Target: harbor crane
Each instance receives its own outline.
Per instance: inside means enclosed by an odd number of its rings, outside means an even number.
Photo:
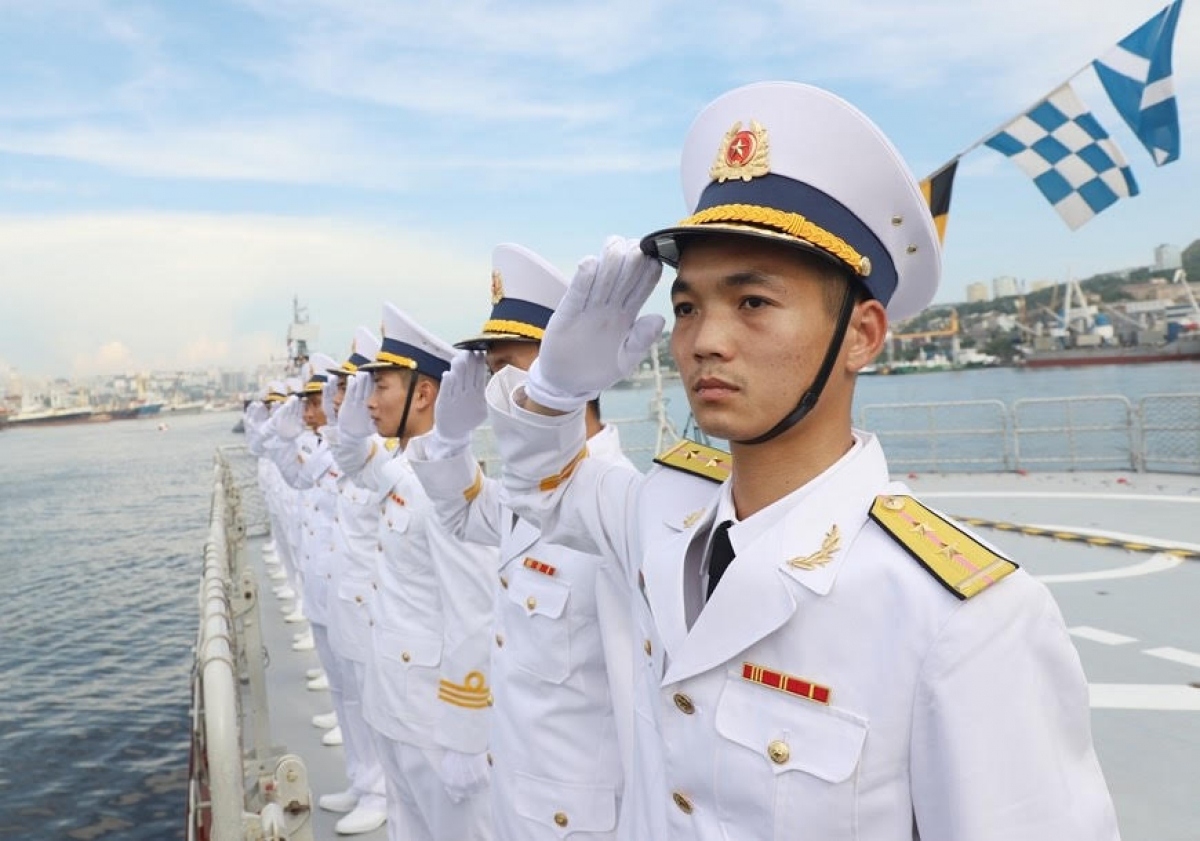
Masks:
[[[959,337],[960,325],[956,308],[949,307],[949,318],[944,327],[903,333],[893,333],[888,344],[888,355],[889,361],[895,361],[895,347],[897,342],[902,343],[910,341],[924,344],[935,339],[944,338],[950,338],[951,342],[950,359],[955,362],[960,354]]]

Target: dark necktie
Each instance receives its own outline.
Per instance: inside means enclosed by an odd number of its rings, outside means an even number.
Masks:
[[[728,535],[729,528],[733,525],[732,521],[726,520],[718,525],[712,534],[711,549],[709,560],[707,594],[706,599],[710,599],[721,578],[734,558],[735,553]]]

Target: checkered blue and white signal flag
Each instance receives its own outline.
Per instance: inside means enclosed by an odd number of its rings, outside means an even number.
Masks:
[[[1172,48],[1175,30],[1183,0],[1176,0],[1121,41],[1110,52],[1092,62],[1097,74],[1117,110],[1144,145],[1158,166],[1177,160],[1180,153],[1180,126],[1173,83]]]
[[[985,141],[987,146],[1007,156],[1034,181],[1038,188],[1072,230],[1078,228],[1119,199],[1138,195],[1137,184],[1122,152],[1068,83],[1059,88],[1038,104]]]

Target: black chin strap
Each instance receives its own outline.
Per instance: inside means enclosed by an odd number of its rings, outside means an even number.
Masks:
[[[809,414],[816,404],[831,373],[847,331],[856,298],[856,292],[853,282],[847,283],[838,315],[834,332],[821,366],[809,388],[804,392],[795,408],[773,427],[764,433],[751,439],[734,442],[743,445],[754,445],[769,441],[791,428]]]
[[[402,441],[404,440],[405,436],[406,427],[412,401],[416,390],[419,373],[414,367],[411,371],[410,381],[401,419],[397,431],[396,437]]]

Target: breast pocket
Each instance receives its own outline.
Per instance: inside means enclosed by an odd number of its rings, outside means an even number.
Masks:
[[[416,634],[407,631],[385,628],[376,623],[374,641],[380,671],[381,683],[384,688],[390,710],[400,719],[425,721],[432,720],[437,709],[437,692],[442,645],[442,637]]]
[[[557,781],[517,772],[513,772],[513,808],[518,815],[539,827],[539,832],[529,831],[529,837],[556,837],[566,839],[577,833],[588,835],[611,832],[616,828],[617,812],[616,791],[610,786],[590,785]]]
[[[746,816],[748,808],[775,813],[776,838],[788,838],[796,826],[803,826],[808,837],[832,840],[857,838],[857,789],[859,765],[868,729],[868,721],[850,711],[822,704],[743,680],[740,675],[731,673],[718,703],[715,724],[723,742],[718,759],[718,777],[724,781],[719,795],[732,815]]]
[[[389,500],[384,509],[382,516],[383,525],[391,532],[401,534],[407,532],[412,518],[411,511],[405,506],[399,505]]]
[[[505,652],[514,665],[552,683],[561,683],[569,676],[571,669],[571,643],[567,608],[570,596],[570,584],[548,575],[518,566],[513,573],[504,592],[507,597],[503,602],[505,625],[509,638]]]

